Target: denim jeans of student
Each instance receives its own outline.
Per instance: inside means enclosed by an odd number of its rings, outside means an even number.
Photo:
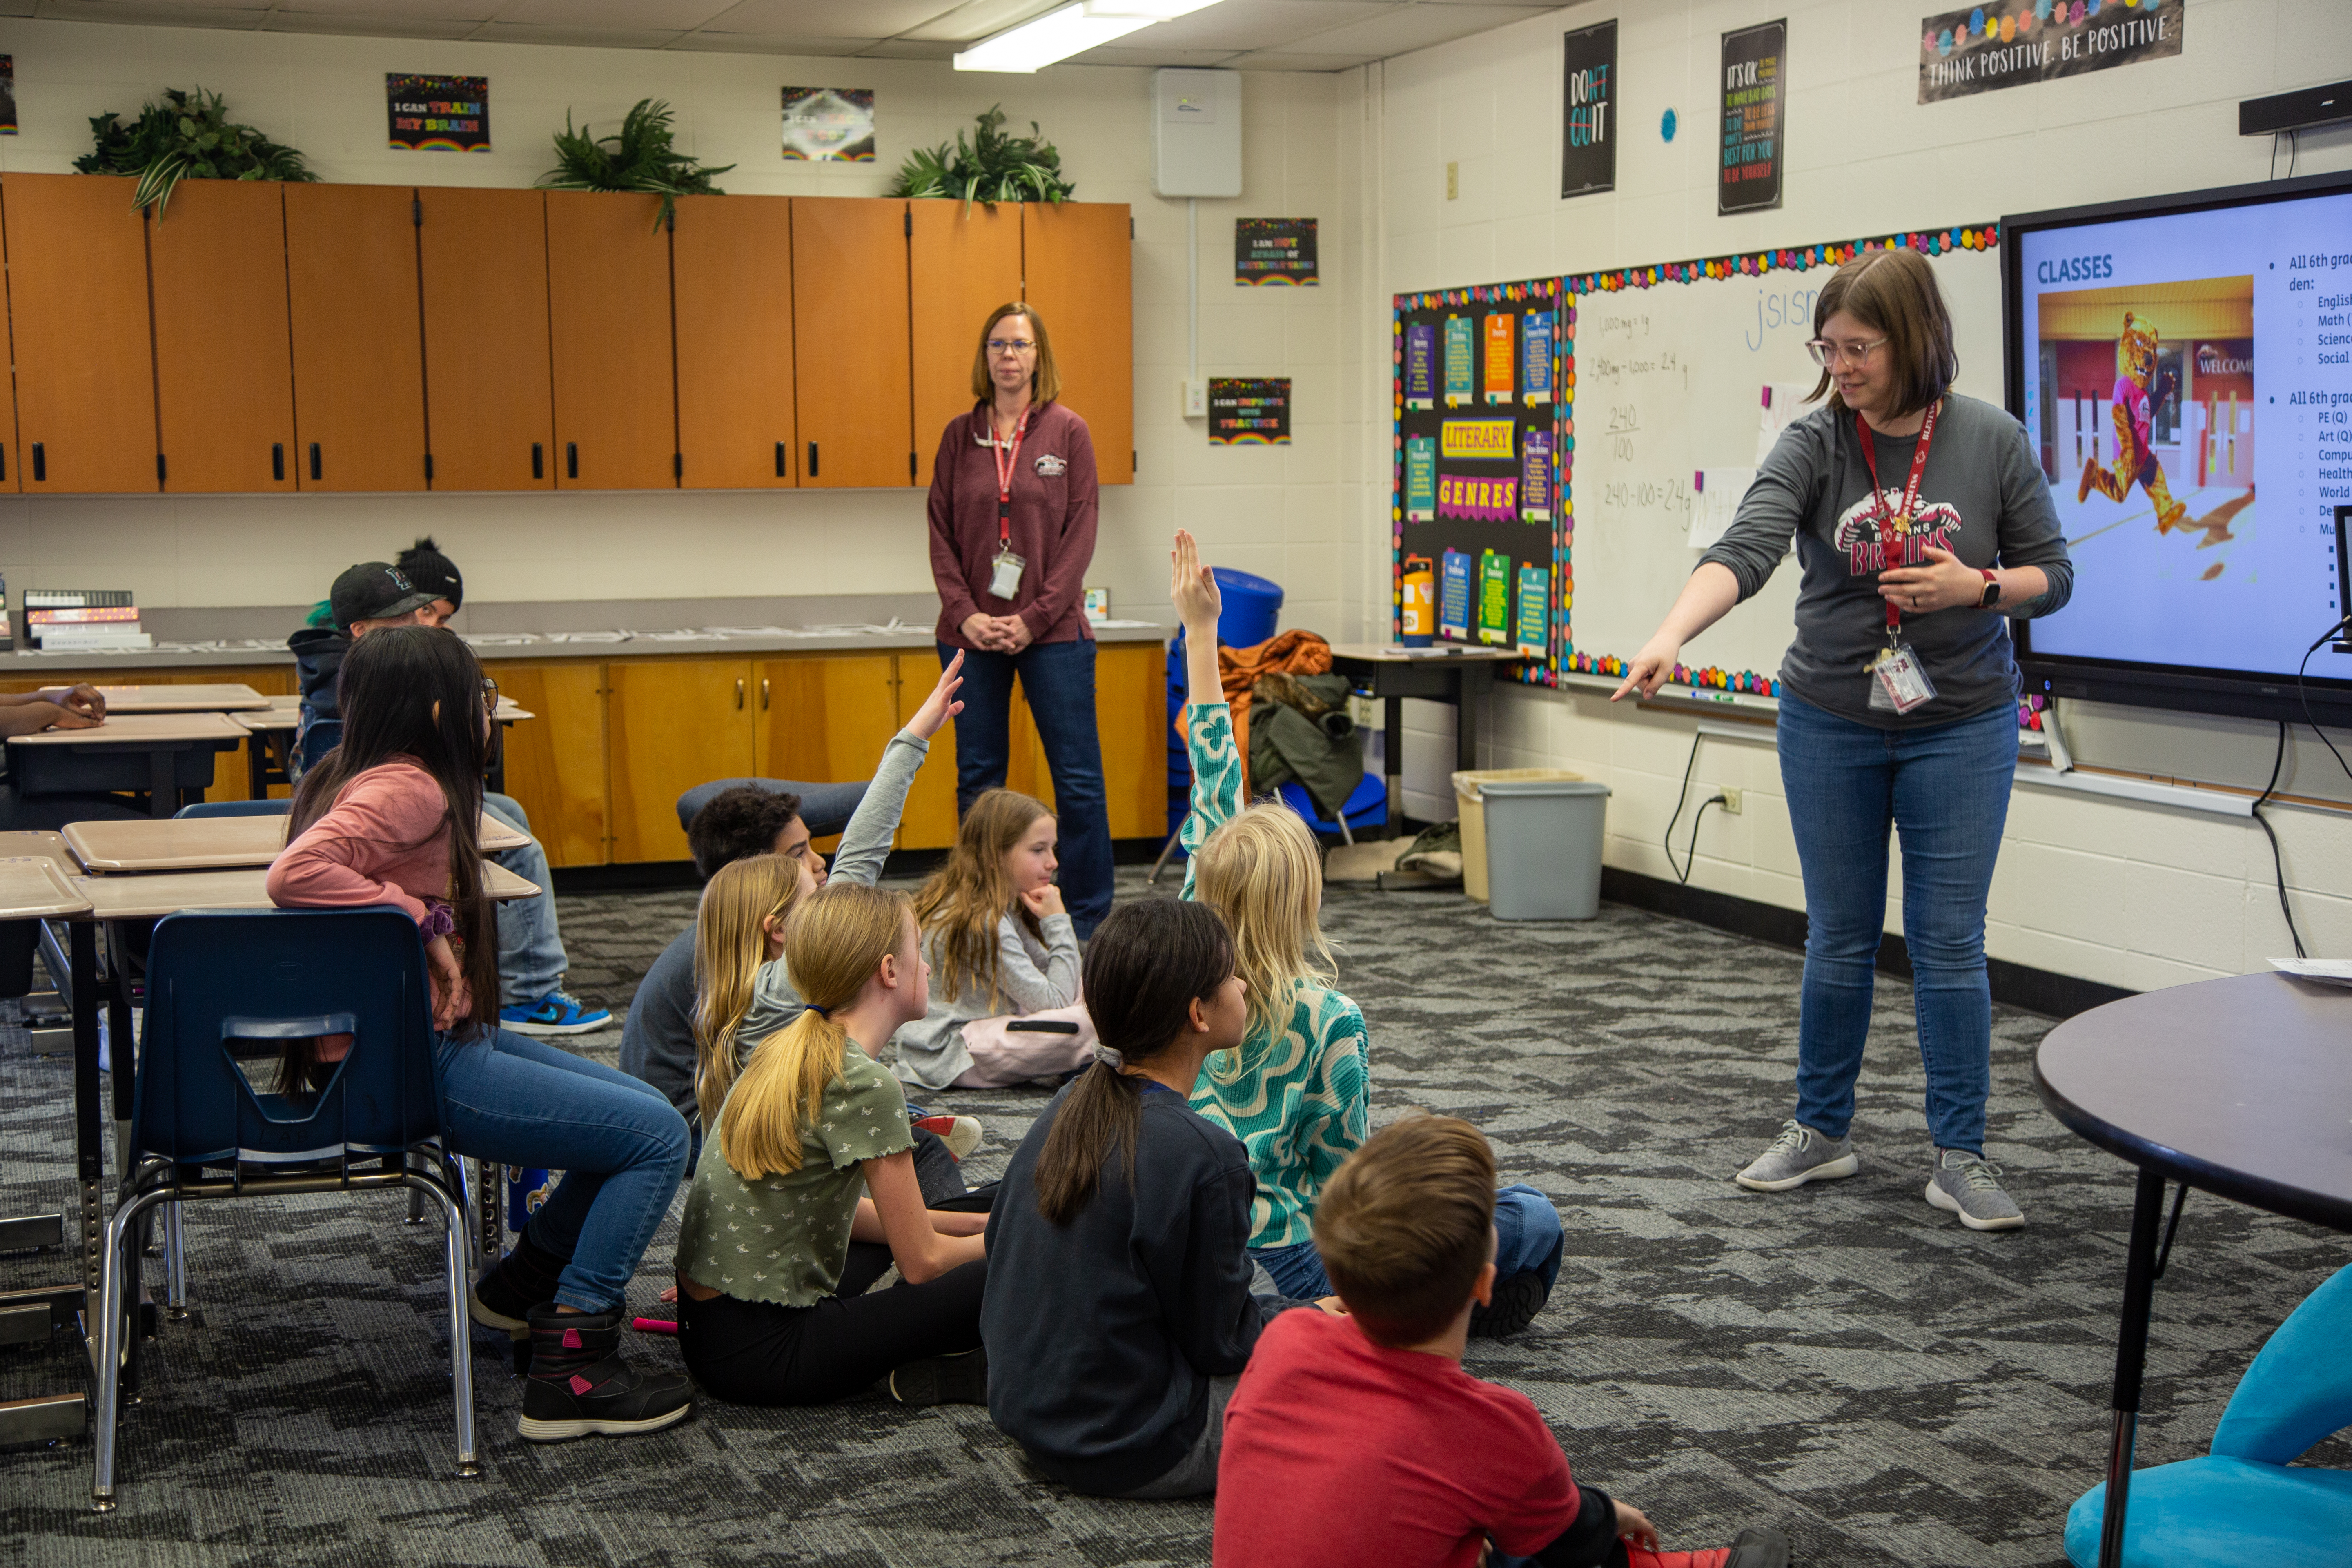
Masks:
[[[1058,834],[1059,885],[1078,935],[1086,938],[1108,913],[1112,903],[1112,855],[1097,719],[1095,678],[1096,643],[1084,639],[1033,644],[1016,655],[967,649],[960,695],[964,710],[956,719],[959,816],[984,791],[1005,784],[1010,752],[1009,724],[1011,694],[1016,676],[1035,722],[1050,772]],[[940,643],[940,655],[943,667],[958,650]]]
[[[458,1155],[525,1167],[563,1171],[564,1177],[526,1227],[532,1244],[567,1261],[553,1300],[588,1313],[621,1306],[641,1255],[666,1215],[686,1169],[689,1135],[686,1123],[659,1091],[634,1078],[544,1042],[502,1029],[465,1043],[436,1033],[434,1043],[436,1076],[449,1146]]]
[[[1936,1147],[1981,1153],[1990,1083],[1990,999],[1983,950],[1987,902],[2014,777],[2017,721],[2007,703],[1979,716],[1930,727],[1888,731],[1850,721],[1784,694],[1779,706],[1778,749],[1790,822],[1801,867],[1808,920],[1799,1031],[1797,1121],[1833,1139],[1847,1135],[1871,1018],[1874,964],[1884,922],[1891,826],[1901,837],[1904,933],[1911,963],[1917,1037],[1927,1074],[1926,1116]]]
[[[545,852],[533,835],[530,842],[518,848],[496,852],[488,858],[542,889],[535,898],[501,901],[497,907],[501,1003],[507,1005],[530,1005],[558,990],[568,970]],[[532,834],[527,813],[520,802],[500,794],[484,793],[484,811],[519,832]]]
[[[1533,1271],[1542,1279],[1548,1297],[1559,1270],[1564,1237],[1557,1208],[1541,1191],[1524,1184],[1513,1184],[1498,1191],[1496,1208],[1497,1280]],[[1250,1250],[1251,1258],[1265,1269],[1286,1298],[1311,1301],[1334,1293],[1312,1240],[1278,1247]]]

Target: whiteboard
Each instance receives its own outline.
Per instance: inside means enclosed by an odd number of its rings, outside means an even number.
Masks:
[[[1570,578],[1570,650],[1579,655],[1630,658],[1653,634],[1701,555],[1688,544],[1697,470],[1753,466],[1765,384],[1800,383],[1809,391],[1820,374],[1805,352],[1815,298],[1834,269],[1827,267],[1584,294],[1574,298]],[[1998,405],[2002,397],[2000,266],[1995,253],[1962,248],[1930,258],[1954,323],[1959,365],[1955,389]],[[1683,663],[1775,678],[1791,636],[1800,571],[1790,556],[1756,595],[1684,647]]]

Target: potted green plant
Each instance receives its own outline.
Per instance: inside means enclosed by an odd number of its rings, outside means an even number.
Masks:
[[[596,139],[586,126],[574,129],[568,110],[566,130],[553,137],[558,164],[541,177],[538,185],[556,190],[655,193],[663,196],[655,228],[674,221],[675,201],[679,195],[724,195],[713,180],[736,165],[704,166],[673,146],[672,111],[667,102],[643,99],[625,114],[618,134]]]
[[[254,128],[227,121],[223,96],[197,88],[192,92],[166,89],[163,103],[146,104],[136,120],[126,126],[114,110],[90,118],[95,150],[75,161],[76,172],[134,176],[133,210],[153,207],[159,221],[175,186],[185,178],[316,182],[300,152],[274,142]]]
[[[887,195],[896,197],[961,198],[967,214],[975,201],[991,205],[1003,202],[1066,202],[1075,195],[1075,185],[1062,174],[1058,152],[1033,121],[1029,138],[1008,134],[1002,130],[1006,118],[999,105],[977,116],[976,133],[969,142],[961,131],[952,142],[910,153]]]

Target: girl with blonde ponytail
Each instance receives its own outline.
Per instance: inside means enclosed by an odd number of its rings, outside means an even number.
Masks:
[[[789,1024],[756,1043],[723,1097],[688,1189],[677,1255],[681,1352],[697,1383],[719,1397],[752,1405],[809,1405],[842,1397],[887,1373],[893,1396],[907,1404],[983,1401],[986,1385],[978,1321],[985,1273],[982,1214],[927,1211],[916,1176],[903,1091],[874,1056],[901,1025],[923,1016],[929,1005],[928,970],[907,899],[861,884],[838,881],[798,897],[781,931],[782,952],[804,1005]],[[840,1294],[852,1241],[887,1244],[905,1283],[879,1293]]]

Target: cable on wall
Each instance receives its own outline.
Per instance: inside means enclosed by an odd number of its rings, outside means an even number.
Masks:
[[[2294,922],[2286,890],[2280,845],[2274,831],[2261,809],[2275,791],[2284,759],[2289,725],[2283,719],[2278,724],[2278,740],[2273,772],[2263,792],[2254,802],[2251,809],[2252,816],[2266,834],[2273,855],[2279,903],[2288,929],[2295,955],[2299,959],[2308,956]]]
[[[1686,886],[1695,868],[1696,846],[1701,820],[1707,806],[1726,803],[1727,797],[1719,791],[1702,803],[1695,816],[1684,864],[1676,868],[1671,843],[1672,835],[1685,804],[1699,746],[1705,736],[1704,729],[1694,734],[1690,752],[1675,809],[1662,840],[1662,846],[1671,868],[1676,869],[1677,882]]]

